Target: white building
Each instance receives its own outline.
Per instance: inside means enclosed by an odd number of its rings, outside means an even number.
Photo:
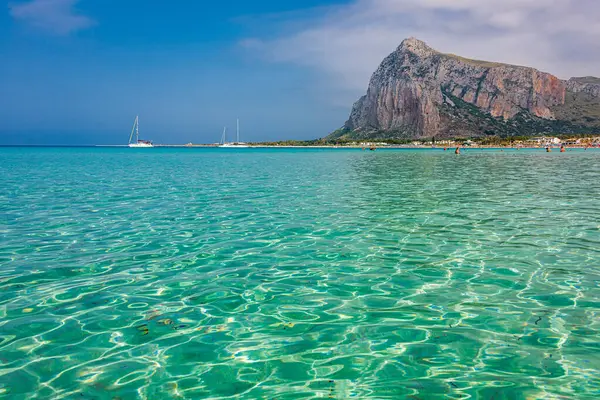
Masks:
[[[527,141],[527,142],[534,143],[541,145],[556,145],[561,144],[561,140],[559,138],[553,137],[537,137],[539,138],[534,138]]]

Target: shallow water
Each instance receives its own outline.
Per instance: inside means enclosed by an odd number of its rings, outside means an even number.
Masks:
[[[600,150],[546,153],[542,150],[467,150],[460,156],[438,150],[393,150],[365,152],[359,150],[97,149],[0,149],[0,398],[21,399],[249,398],[272,399],[332,398],[337,399],[587,399],[600,398]]]

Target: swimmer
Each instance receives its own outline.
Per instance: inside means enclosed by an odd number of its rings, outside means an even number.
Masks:
[[[546,152],[551,152],[551,151],[550,147],[546,147]]]
[[[458,146],[455,151],[455,154],[460,154],[460,149]]]
[[[564,146],[561,146],[560,152],[565,152],[566,151]]]

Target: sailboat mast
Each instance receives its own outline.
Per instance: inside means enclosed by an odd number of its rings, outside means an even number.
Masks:
[[[139,141],[139,116],[136,116],[136,143],[140,142]]]
[[[237,138],[236,142],[238,143],[240,142],[239,137],[239,117],[237,120]]]
[[[137,122],[137,115],[135,120],[134,121],[134,125],[133,123],[132,130],[130,135],[129,142],[127,143],[131,144],[132,142],[133,136],[136,128]]]

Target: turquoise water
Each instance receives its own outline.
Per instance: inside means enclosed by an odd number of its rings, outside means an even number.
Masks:
[[[599,399],[600,395],[600,150],[546,153],[542,150],[467,150],[460,156],[438,150],[362,151],[358,150],[94,149],[0,149],[0,399],[303,399],[308,398],[361,399]]]

